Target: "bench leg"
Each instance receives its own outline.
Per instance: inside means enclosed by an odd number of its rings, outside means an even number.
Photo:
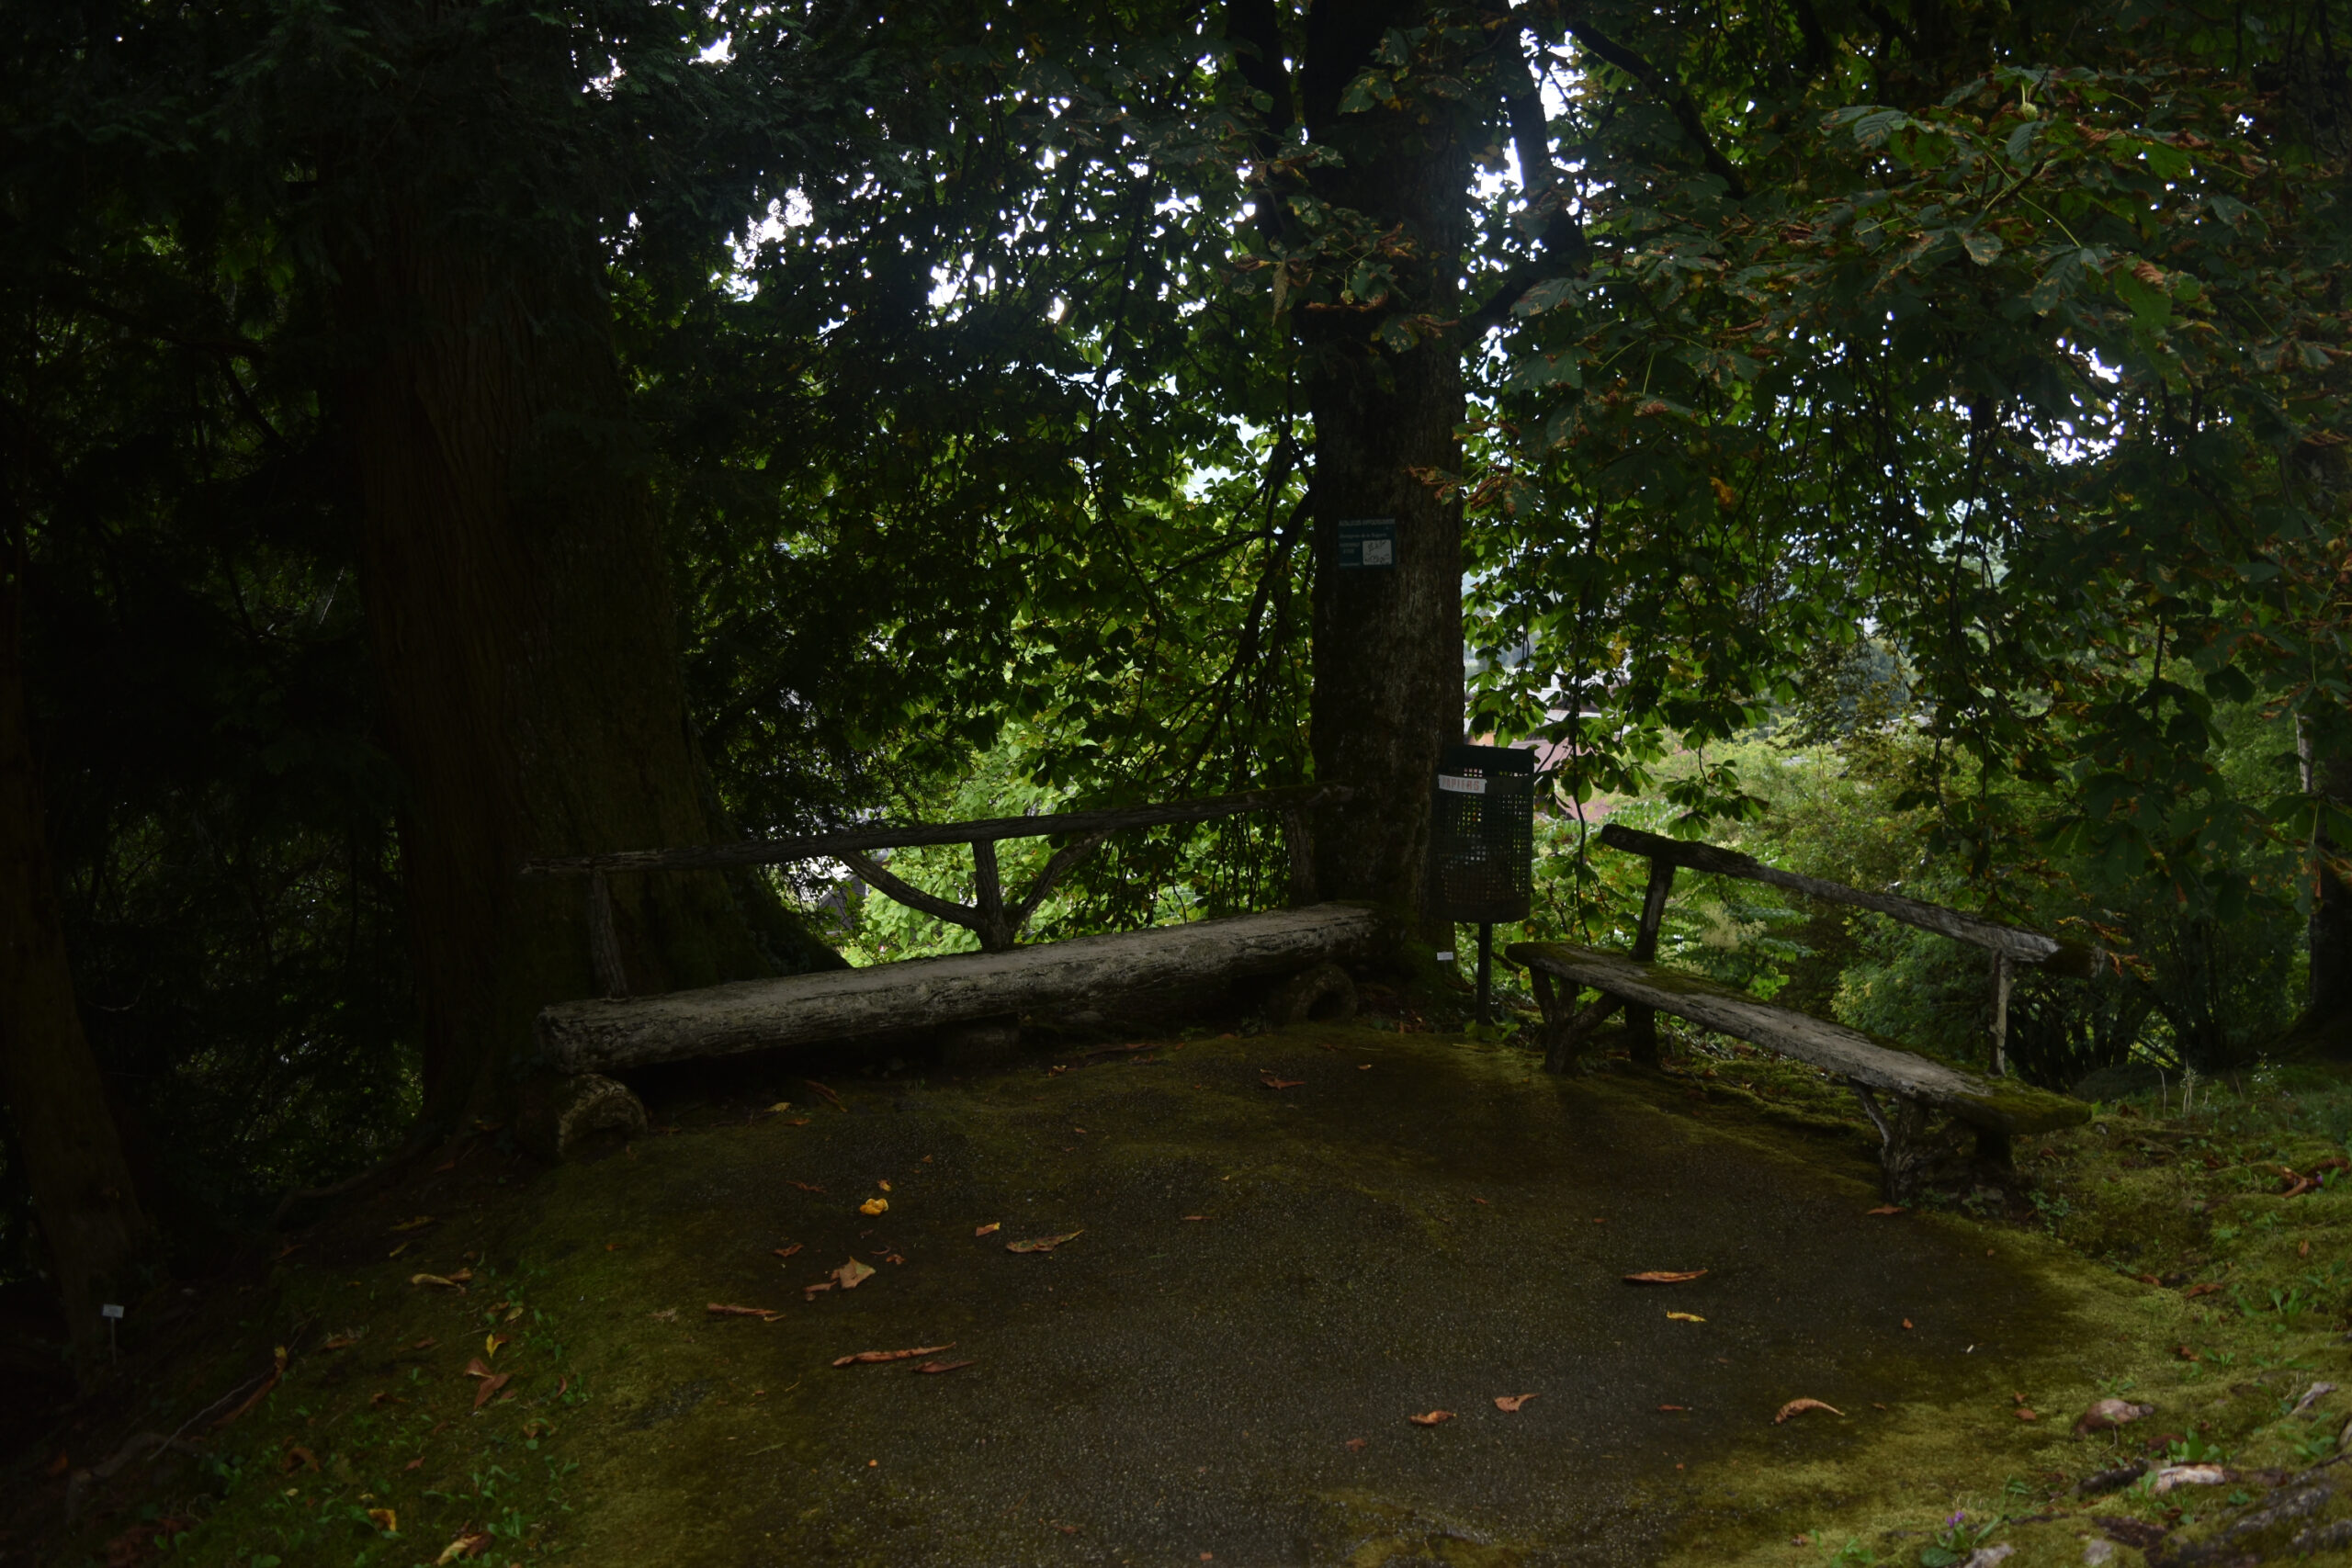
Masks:
[[[1593,1003],[1578,1010],[1574,1006],[1578,988],[1572,986],[1562,989],[1549,974],[1535,966],[1528,971],[1544,1022],[1545,1071],[1557,1074],[1572,1071],[1587,1037],[1623,1003],[1604,993]]]
[[[1916,1196],[1918,1181],[1928,1156],[1923,1138],[1928,1116],[1928,1108],[1908,1098],[1895,1097],[1883,1108],[1867,1087],[1849,1081],[1849,1085],[1867,1115],[1882,1137],[1883,1193],[1890,1203],[1908,1203]]]

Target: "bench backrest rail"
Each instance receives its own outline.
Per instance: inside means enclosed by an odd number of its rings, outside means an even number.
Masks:
[[[936,824],[886,825],[790,839],[535,859],[521,868],[524,879],[580,876],[587,880],[587,929],[591,958],[605,997],[629,995],[611,902],[609,876],[624,873],[722,870],[827,858],[839,859],[865,882],[895,901],[974,931],[984,952],[1010,951],[1024,925],[1061,880],[1114,832],[1125,829],[1201,822],[1263,811],[1279,813],[1283,821],[1293,907],[1315,902],[1312,841],[1306,813],[1320,807],[1344,803],[1355,793],[1348,785],[1308,784],[1170,803]],[[868,851],[968,842],[973,855],[975,901],[969,907],[919,890],[873,860]],[[1005,839],[1072,836],[1015,899],[1006,900],[994,846]]]

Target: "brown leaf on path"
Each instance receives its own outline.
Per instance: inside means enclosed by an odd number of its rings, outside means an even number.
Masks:
[[[513,1374],[502,1372],[481,1379],[478,1384],[473,1409],[479,1411],[510,1382]]]
[[[1181,1217],[1185,1222],[1197,1222],[1206,1220],[1211,1217],[1204,1214],[1189,1214]]]
[[[830,1279],[804,1286],[804,1301],[811,1301],[816,1294],[832,1291],[836,1288],[835,1281]]]
[[[467,1532],[460,1535],[446,1547],[435,1561],[435,1568],[447,1568],[447,1565],[460,1559],[480,1556],[490,1545],[490,1536],[484,1532]]]
[[[1885,1204],[1865,1211],[1866,1216],[1890,1216],[1901,1214],[1906,1211],[1900,1205]]]
[[[1781,1424],[1798,1415],[1814,1410],[1825,1411],[1834,1416],[1842,1416],[1842,1412],[1822,1401],[1811,1398],[1799,1398],[1788,1402],[1779,1409],[1774,1417],[1775,1424]]]
[[[976,1227],[973,1234],[976,1238],[991,1235],[1001,1230],[1001,1222],[991,1222]]]
[[[2154,1405],[2137,1404],[2112,1396],[2094,1402],[2075,1423],[2074,1431],[2076,1436],[2086,1436],[2113,1429],[2138,1420],[2154,1413]]]
[[[1674,1404],[1661,1404],[1656,1408],[1662,1413],[1679,1413],[1687,1412],[1689,1406]]]
[[[1357,1070],[1372,1070],[1374,1064],[1370,1063],[1364,1063],[1358,1066]]]
[[[842,1290],[854,1289],[876,1272],[873,1267],[853,1258],[831,1272],[831,1277]]]
[[[467,1293],[467,1288],[463,1280],[456,1276],[444,1276],[421,1272],[411,1276],[410,1284],[416,1286],[454,1291],[459,1293]]]
[[[1533,1393],[1494,1397],[1493,1403],[1498,1409],[1509,1413],[1518,1413],[1526,1403],[1539,1395]]]
[[[487,1378],[494,1375],[492,1370],[478,1356],[469,1359],[461,1375],[481,1378]]]
[[[2018,1419],[2030,1422],[2039,1420],[2038,1413],[2030,1408],[2022,1406],[2018,1406],[2014,1413]]]
[[[803,1080],[806,1085],[823,1098],[836,1109],[846,1113],[846,1108],[838,1094],[828,1087],[814,1080]]]
[[[872,1364],[933,1356],[955,1346],[953,1341],[944,1344],[896,1350],[856,1352],[838,1358],[831,1363],[835,1369],[858,1364]]]
[[[423,1455],[418,1455],[402,1467],[404,1472],[413,1472],[422,1468],[424,1461]]]
[[[2175,1354],[2181,1359],[2193,1362],[2201,1361],[2203,1358],[2188,1345],[2184,1344],[2176,1347]]]
[[[1283,1079],[1276,1077],[1271,1073],[1261,1072],[1261,1083],[1267,1088],[1279,1090],[1303,1086],[1306,1080]]]
[[[972,1359],[954,1361],[928,1361],[910,1370],[916,1373],[930,1374],[944,1373],[964,1369],[975,1364]]]
[[[711,1303],[707,1304],[707,1314],[715,1317],[754,1317],[765,1322],[773,1322],[782,1314],[775,1310],[752,1306]]]
[[[774,1255],[781,1258],[788,1258],[802,1251],[805,1244],[794,1243],[788,1247],[772,1249]]]
[[[1623,1276],[1625,1282],[1645,1285],[1679,1283],[1690,1281],[1704,1276],[1708,1271],[1704,1269],[1694,1270],[1655,1270],[1634,1273]]]
[[[1413,1424],[1425,1427],[1434,1427],[1454,1418],[1454,1412],[1439,1409],[1430,1411],[1425,1414],[1409,1416],[1408,1419]]]
[[[1367,1445],[1367,1440],[1362,1438],[1355,1438],[1346,1440],[1343,1446],[1351,1451],[1362,1451]]]
[[[357,1337],[347,1334],[334,1336],[322,1343],[321,1349],[328,1351],[335,1351],[348,1348],[358,1343]]]
[[[1903,1329],[1907,1330],[1913,1329],[1914,1325],[1912,1321],[1906,1317],[1901,1320],[1901,1325]]]
[[[791,1179],[788,1184],[805,1192],[822,1194],[826,1191],[821,1186],[808,1183],[796,1179]]]
[[[1038,1253],[1050,1252],[1061,1245],[1083,1233],[1082,1229],[1060,1235],[1006,1244],[1006,1250],[1016,1253]]]

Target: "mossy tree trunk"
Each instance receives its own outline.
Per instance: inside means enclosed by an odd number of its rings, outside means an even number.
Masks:
[[[391,749],[406,777],[401,839],[422,1009],[427,1116],[445,1122],[503,1103],[530,1048],[532,1018],[544,1003],[594,993],[580,882],[520,882],[516,872],[529,856],[713,842],[724,833],[686,715],[667,562],[590,262],[532,264],[493,253],[412,208],[390,220],[368,254],[345,266],[347,320],[377,339],[346,389],[362,499],[359,557]],[[777,952],[791,931],[762,886],[709,873],[623,878],[613,889],[622,955],[635,992],[683,989],[823,963],[822,949]]]
[[[1327,813],[1316,844],[1320,893],[1327,898],[1370,899],[1419,917],[1429,843],[1430,780],[1441,745],[1461,739],[1464,711],[1461,568],[1462,516],[1458,502],[1439,499],[1430,476],[1460,471],[1458,429],[1466,414],[1461,344],[1449,327],[1459,313],[1458,277],[1468,229],[1472,148],[1451,104],[1422,94],[1399,106],[1341,114],[1340,98],[1389,29],[1425,22],[1430,8],[1418,0],[1316,7],[1308,14],[1299,99],[1311,138],[1341,152],[1345,164],[1315,171],[1314,193],[1388,234],[1396,288],[1384,309],[1304,311],[1299,325],[1315,436],[1313,494],[1315,563],[1311,741],[1317,780],[1351,785],[1359,792],[1347,807]],[[1349,519],[1395,519],[1395,565],[1340,570],[1339,524]]]
[[[85,1375],[107,1335],[98,1310],[105,1301],[130,1302],[141,1292],[136,1269],[153,1241],[152,1226],[140,1201],[97,1063],[85,1033],[71,974],[26,699],[21,632],[27,553],[19,518],[0,516],[0,1095],[16,1131],[13,1151],[22,1158],[59,1294]]]

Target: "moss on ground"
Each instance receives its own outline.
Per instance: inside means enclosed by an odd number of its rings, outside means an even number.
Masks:
[[[539,1171],[486,1133],[400,1190],[331,1217],[266,1269],[205,1303],[212,1325],[146,1375],[145,1407],[74,1438],[77,1469],[140,1429],[169,1432],[287,1353],[284,1374],[246,1414],[90,1491],[90,1507],[42,1551],[54,1563],[425,1564],[479,1536],[480,1563],[1183,1562],[1521,1564],[1563,1562],[1949,1564],[1979,1546],[2014,1546],[2013,1568],[2085,1561],[2085,1542],[2123,1537],[2269,1557],[2352,1512],[2338,1496],[2264,1524],[2285,1479],[2335,1456],[2352,1399],[2293,1407],[2313,1382],[2351,1382],[2352,1181],[2282,1197],[2288,1178],[2343,1151],[2352,1086],[2316,1072],[2221,1089],[2187,1116],[2129,1104],[2023,1145],[2017,1181],[1952,1179],[1917,1213],[1871,1216],[1872,1138],[1843,1091],[1805,1068],[1717,1042],[1691,1042],[1666,1072],[1547,1079],[1510,1043],[1395,1030],[1394,1022],[1182,1041],[1027,1065],[959,1085],[923,1073],[835,1079],[845,1111],[792,1076],[656,1110],[662,1132],[592,1162]],[[2157,1495],[2147,1477],[2089,1499],[2075,1485],[2100,1470],[2212,1457],[2233,1478]],[[962,1371],[831,1366],[842,1353],[955,1342]],[[2074,1416],[2110,1394],[2157,1407],[2116,1433],[2074,1437]],[[1616,1286],[1630,1266],[1713,1269],[1672,1296]],[[803,1292],[854,1257],[877,1272],[855,1291]],[[1010,1256],[1002,1242],[1075,1231],[1057,1251]],[[1772,1411],[1802,1394],[1838,1404],[1774,1424]],[[20,1495],[56,1505],[63,1479],[20,1481]],[[1489,1394],[1541,1392],[1520,1415],[1488,1408]],[[1456,1419],[1423,1429],[1402,1417],[1442,1404]],[[708,1314],[711,1303],[775,1311],[775,1320]]]

